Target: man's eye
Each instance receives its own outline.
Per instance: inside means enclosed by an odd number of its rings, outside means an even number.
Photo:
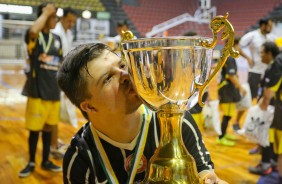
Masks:
[[[128,66],[124,63],[121,63],[120,68],[123,69],[127,67]]]
[[[111,81],[112,77],[111,75],[107,77],[104,81],[104,83],[109,83],[107,82]]]

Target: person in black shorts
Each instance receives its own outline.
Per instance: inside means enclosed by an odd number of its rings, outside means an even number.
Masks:
[[[64,183],[83,183],[87,181],[90,183],[136,183],[140,182],[144,179],[147,166],[149,160],[153,154],[159,143],[160,128],[156,114],[143,105],[134,89],[129,76],[127,66],[124,61],[105,45],[100,43],[78,46],[66,56],[58,74],[58,82],[61,88],[72,102],[78,107],[89,122],[82,127],[73,138],[63,160],[63,175]],[[209,180],[213,183],[226,183],[218,178],[213,170],[214,166],[209,153],[205,147],[200,133],[190,114],[186,112],[183,120],[182,131],[184,143],[189,152],[195,159],[199,176],[205,180]]]
[[[43,158],[41,164],[42,169],[43,169],[55,172],[60,172],[62,168],[52,163],[49,158],[51,139],[51,130],[55,128],[59,122],[60,100],[60,90],[56,78],[57,72],[62,59],[62,46],[60,37],[50,32],[56,25],[57,20],[56,11],[56,7],[52,4],[43,4],[38,7],[38,18],[28,30],[25,36],[25,41],[27,46],[30,69],[26,74],[27,78],[22,94],[28,97],[26,109],[26,127],[29,131],[29,137],[28,141],[29,149],[29,161],[25,168],[19,172],[19,177],[28,177],[35,168],[35,155],[40,132],[42,132],[43,152]]]
[[[235,59],[231,57],[228,57],[226,62],[222,69],[221,76],[221,80],[218,89],[220,108],[223,113],[222,121],[221,124],[221,128],[222,134],[216,139],[216,143],[219,144],[227,146],[234,146],[235,144],[234,139],[235,141],[235,137],[231,135],[227,134],[227,130],[228,124],[231,118],[236,115],[236,102],[240,101],[241,97],[241,94],[243,97],[246,93],[245,89],[242,87],[239,81],[237,74],[237,67]]]
[[[273,42],[267,42],[262,45],[262,49],[261,54],[262,62],[268,65],[268,67],[264,75],[264,78],[262,82],[264,89],[262,98],[258,102],[259,106],[262,110],[266,110],[272,99],[274,99],[274,104],[275,108],[274,117],[269,133],[270,146],[264,147],[262,149],[262,157],[260,163],[255,167],[249,167],[249,171],[254,174],[265,175],[271,173],[271,171],[277,169],[277,163],[275,163],[277,159],[277,153],[278,155],[279,183],[282,183],[282,53],[279,53],[279,49],[277,45]]]

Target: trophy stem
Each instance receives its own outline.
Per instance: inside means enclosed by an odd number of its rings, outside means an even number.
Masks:
[[[161,134],[159,147],[156,149],[155,153],[150,160],[149,163],[144,181],[141,183],[150,184],[158,184],[162,183],[175,184],[197,184],[201,183],[197,173],[196,165],[193,157],[189,154],[184,145],[182,139],[182,132],[181,125],[183,116],[183,112],[169,112],[161,110],[157,114],[160,121]]]

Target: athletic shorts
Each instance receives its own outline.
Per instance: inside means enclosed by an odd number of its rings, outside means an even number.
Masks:
[[[236,103],[220,103],[219,106],[220,106],[220,110],[221,110],[224,116],[228,116],[232,117],[236,115]]]
[[[259,87],[261,80],[261,74],[260,74],[249,72],[248,81],[248,82],[250,86],[251,93],[252,99],[256,98],[258,97],[258,93]]]
[[[269,139],[270,143],[273,143],[273,147],[274,153],[278,154],[282,154],[282,130],[277,129],[273,128],[270,128],[269,133]]]
[[[60,101],[49,101],[43,100],[39,98],[31,98],[29,97],[27,102],[26,111],[26,128],[33,131],[39,131],[43,129],[45,123],[49,125],[57,125],[59,121],[60,105]]]

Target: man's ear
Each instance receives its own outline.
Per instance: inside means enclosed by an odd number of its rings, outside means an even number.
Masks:
[[[87,101],[84,101],[80,103],[80,108],[84,111],[89,113],[93,112],[91,113],[96,112],[97,112],[97,109]]]

